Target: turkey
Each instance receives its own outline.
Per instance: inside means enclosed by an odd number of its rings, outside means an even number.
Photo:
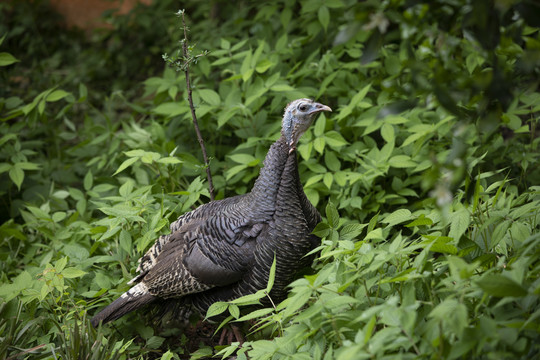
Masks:
[[[91,322],[94,327],[117,319],[128,313],[158,300],[179,299],[204,315],[209,306],[216,301],[227,301],[266,288],[272,263],[276,258],[276,270],[273,288],[269,294],[273,301],[281,301],[286,295],[286,288],[297,271],[309,264],[309,259],[305,255],[317,245],[317,239],[311,232],[322,217],[305,196],[298,174],[296,146],[300,137],[309,127],[318,113],[332,110],[328,106],[306,99],[298,99],[288,104],[283,115],[281,136],[270,148],[253,188],[250,193],[207,203],[179,217],[170,227],[171,233],[160,237],[141,259],[137,270],[139,274],[128,283],[135,285],[92,318]]]

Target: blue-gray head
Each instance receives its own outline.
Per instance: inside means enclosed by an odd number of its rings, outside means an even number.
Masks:
[[[330,107],[313,101],[309,99],[298,99],[289,103],[285,109],[282,124],[282,135],[284,136],[291,151],[295,149],[298,141],[301,136],[309,127],[318,113],[322,111],[332,111]]]

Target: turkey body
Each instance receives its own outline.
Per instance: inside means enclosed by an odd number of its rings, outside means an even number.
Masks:
[[[266,288],[272,263],[276,258],[276,269],[274,285],[269,295],[274,302],[282,300],[286,294],[286,288],[298,270],[308,265],[309,259],[304,256],[317,245],[318,239],[311,233],[322,217],[305,196],[298,174],[296,147],[298,139],[311,123],[315,115],[321,111],[330,111],[330,108],[307,99],[298,99],[287,106],[283,120],[282,135],[270,148],[253,188],[250,193],[211,202],[181,216],[170,227],[171,233],[160,237],[141,259],[138,269],[139,274],[129,283],[135,285],[91,319],[93,326],[117,319],[127,313],[160,299],[186,299],[194,309],[205,315],[208,306],[217,301],[227,301]]]

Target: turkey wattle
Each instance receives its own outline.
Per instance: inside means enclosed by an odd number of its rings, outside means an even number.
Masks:
[[[259,176],[249,193],[205,204],[179,217],[170,227],[171,233],[160,237],[140,260],[138,275],[129,282],[135,285],[90,320],[93,326],[115,320],[130,312],[159,299],[186,298],[195,309],[204,314],[210,305],[217,301],[226,301],[264,289],[268,283],[269,272],[275,256],[276,262],[275,282],[269,296],[276,301],[285,297],[287,286],[297,271],[308,264],[305,255],[317,244],[317,238],[310,234],[322,217],[306,197],[299,179],[297,163],[296,145],[300,137],[308,128],[317,114],[322,111],[332,111],[329,107],[308,99],[298,99],[287,105],[282,122],[281,137],[270,147]]]

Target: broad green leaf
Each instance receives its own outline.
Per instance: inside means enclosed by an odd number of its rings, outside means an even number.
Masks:
[[[8,163],[0,163],[0,174],[7,171],[11,169],[13,165],[12,165]]]
[[[328,189],[332,189],[331,188],[333,181],[333,177],[331,173],[325,173],[323,177],[323,182]]]
[[[81,270],[74,267],[68,267],[70,268],[65,268],[65,269],[61,271],[62,275],[66,278],[75,278],[84,276],[86,273],[86,272]]]
[[[367,225],[368,224],[351,223],[347,223],[349,224],[346,224],[341,228],[339,232],[340,236],[340,239],[345,240],[350,240],[356,238],[363,230]]]
[[[488,294],[497,297],[522,297],[528,294],[526,289],[522,286],[513,280],[501,274],[488,274],[476,281],[477,285]]]
[[[327,151],[326,153],[325,151],[325,163],[327,168],[334,172],[336,172],[340,170],[341,164],[337,156],[336,156],[335,152],[331,151]]]
[[[83,183],[84,189],[88,191],[89,190],[92,188],[93,182],[93,175],[91,170],[89,170],[85,176],[84,179]]]
[[[189,107],[179,102],[170,102],[168,103],[163,103],[159,105],[152,110],[156,114],[165,116],[172,117],[187,113],[190,111]]]
[[[271,62],[271,61],[267,59],[263,59],[263,60],[258,62],[255,69],[258,73],[263,73],[267,71],[267,70],[275,64]]]
[[[419,226],[428,225],[432,225],[433,223],[433,221],[429,218],[422,214],[418,217],[418,218],[406,225],[404,226],[409,227]]]
[[[394,130],[393,126],[387,123],[384,123],[381,128],[381,135],[385,141],[389,143],[391,142],[395,142],[395,139]]]
[[[13,182],[17,187],[20,190],[22,183],[24,179],[24,172],[22,168],[16,164],[10,168],[9,172],[9,176]]]
[[[463,332],[468,324],[468,314],[466,306],[454,299],[448,298],[439,304],[432,310],[428,316],[436,319],[442,322],[446,326],[448,327],[448,330],[460,337]]]
[[[333,229],[337,229],[337,228],[339,224],[339,215],[337,210],[335,206],[330,202],[329,202],[326,207],[326,215],[328,223]]]
[[[46,98],[46,101],[49,102],[55,102],[64,98],[69,95],[71,94],[63,90],[59,89],[60,90],[55,90],[49,94]]]
[[[119,173],[139,160],[139,158],[137,157],[133,157],[126,160],[121,164],[113,175],[115,175]]]
[[[231,154],[233,155],[229,155],[230,159],[235,162],[241,164],[246,164],[250,163],[255,160],[255,157],[251,156],[253,155],[245,154]]]
[[[241,322],[250,320],[266,316],[274,311],[272,308],[262,308],[264,309],[259,309],[251,312],[237,319],[236,321]]]
[[[460,210],[451,214],[450,217],[450,223],[451,221],[450,230],[448,236],[452,238],[456,241],[459,241],[461,237],[465,232],[468,228],[471,220],[470,215],[466,208]]]
[[[202,89],[198,90],[198,93],[203,100],[209,104],[213,106],[217,106],[220,105],[221,101],[219,94],[213,90],[209,89]]]
[[[458,250],[453,244],[448,244],[455,240],[451,237],[437,236],[423,236],[429,239],[422,242],[421,246],[429,249],[430,251],[435,252],[450,254],[457,254]]]
[[[317,224],[315,228],[312,233],[321,238],[323,238],[327,236],[330,232],[331,231],[331,227],[327,224],[323,222]]]
[[[318,10],[318,17],[319,21],[323,27],[325,31],[327,30],[329,22],[330,22],[330,15],[329,11],[327,7],[323,5]]]
[[[20,61],[10,54],[6,52],[0,52],[0,66],[7,66]]]
[[[125,250],[130,255],[133,249],[132,244],[132,239],[130,234],[127,230],[123,229],[122,229],[119,236],[119,244],[121,248]]]
[[[166,351],[168,352],[166,352],[161,356],[160,360],[172,360],[174,357],[174,353],[169,350]]]
[[[269,89],[275,92],[281,92],[294,91],[295,89],[289,85],[285,84],[278,84],[274,85]]]
[[[66,212],[60,211],[59,212],[55,212],[52,216],[52,218],[53,222],[58,223],[65,219],[67,215]]]
[[[332,130],[324,134],[324,138],[328,144],[329,146],[337,148],[341,147],[348,144],[348,142],[344,139],[342,135],[337,132]]]
[[[182,163],[182,161],[175,157],[164,157],[157,160],[158,163],[167,164],[177,164]]]
[[[236,165],[238,166],[234,166],[227,170],[225,176],[226,180],[230,180],[233,176],[244,170],[249,166],[246,165]]]
[[[208,308],[205,319],[208,319],[212,317],[220,314],[226,311],[229,305],[225,302],[215,302]]]
[[[388,162],[391,167],[398,168],[405,168],[416,167],[417,163],[412,160],[409,156],[405,155],[396,155],[392,157],[391,157]]]
[[[238,319],[240,316],[240,311],[238,306],[233,304],[230,304],[228,308],[229,312],[234,319]]]
[[[16,166],[24,170],[39,170],[41,166],[39,164],[28,162],[20,162],[16,163]]]
[[[389,224],[387,225],[389,226],[393,226],[411,219],[412,214],[411,213],[408,209],[398,209],[384,218],[381,222]]]
[[[226,50],[230,49],[230,42],[227,40],[223,38],[220,39],[220,44],[222,49],[226,49]]]

